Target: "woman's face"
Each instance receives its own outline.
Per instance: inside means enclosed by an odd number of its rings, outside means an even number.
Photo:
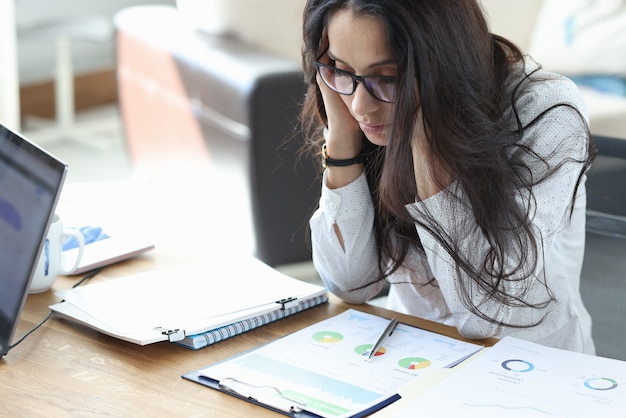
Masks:
[[[345,71],[361,76],[369,75],[396,76],[397,70],[396,62],[386,42],[386,31],[382,20],[374,17],[356,16],[348,9],[341,9],[332,14],[328,27],[328,38],[329,46],[327,54],[329,60],[328,64]],[[374,144],[384,146],[388,145],[393,104],[375,99],[359,81],[355,91],[352,95],[340,95],[347,108],[368,139]]]

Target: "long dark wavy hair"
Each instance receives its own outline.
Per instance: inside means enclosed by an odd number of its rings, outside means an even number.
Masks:
[[[546,288],[546,301],[532,305],[523,299],[524,291],[509,295],[502,284],[514,279],[527,288],[533,280],[543,250],[531,228],[532,187],[555,173],[565,163],[572,162],[580,165],[577,189],[596,152],[583,116],[569,103],[556,104],[525,125],[519,119],[516,99],[533,75],[523,73],[525,58],[519,48],[505,38],[490,33],[483,11],[476,0],[308,0],[304,10],[303,29],[303,66],[308,92],[301,112],[307,149],[317,157],[323,140],[322,130],[326,125],[326,114],[313,63],[328,46],[326,28],[333,12],[344,7],[357,15],[377,17],[384,22],[388,44],[397,61],[396,102],[388,147],[376,147],[363,136],[363,152],[369,155],[365,169],[376,212],[374,229],[379,251],[379,281],[401,267],[411,246],[423,251],[415,227],[416,223],[427,229],[441,244],[454,260],[458,271],[472,280],[485,295],[510,306],[546,307],[554,298],[544,277],[539,279]],[[407,212],[405,205],[415,201],[417,188],[414,173],[411,142],[420,106],[426,135],[434,161],[444,162],[447,170],[458,181],[471,205],[476,222],[489,241],[491,249],[481,265],[475,265],[457,250],[459,237],[449,235],[429,213],[423,213],[416,219]],[[580,116],[580,131],[588,145],[586,159],[561,161],[556,165],[519,143],[524,133],[550,112],[562,106],[569,107]],[[471,302],[470,283],[462,283],[460,287],[466,306],[484,319],[493,321]],[[511,89],[510,82],[514,76],[521,80]],[[572,195],[572,210],[577,190]]]

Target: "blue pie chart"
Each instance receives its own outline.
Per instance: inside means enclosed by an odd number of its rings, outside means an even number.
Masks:
[[[584,381],[584,385],[588,388],[594,390],[601,391],[605,391],[614,389],[618,387],[618,383],[616,380],[604,377],[599,377],[597,378],[590,378]]]
[[[518,372],[523,373],[532,371],[534,369],[534,365],[526,360],[516,359],[511,359],[505,361],[501,364],[504,369],[514,372]]]

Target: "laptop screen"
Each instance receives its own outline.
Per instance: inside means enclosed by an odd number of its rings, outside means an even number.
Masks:
[[[22,137],[12,132],[0,124],[0,357],[6,354],[15,330],[22,307],[26,299],[31,279],[36,267],[39,254],[57,203],[68,166]]]

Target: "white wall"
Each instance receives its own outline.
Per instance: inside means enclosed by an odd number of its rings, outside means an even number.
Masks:
[[[0,51],[3,51],[0,55],[0,122],[12,129],[19,130],[19,93],[17,73],[17,55],[16,51],[14,9],[15,0],[0,0]]]
[[[234,0],[235,12],[238,17],[235,23],[235,30],[251,41],[255,42],[269,50],[289,57],[301,62],[302,26],[302,14],[305,2],[304,0]]]
[[[300,61],[302,12],[306,0],[177,0],[179,7],[198,26],[216,24],[219,30],[233,31],[247,40],[267,49]],[[492,31],[507,37],[525,49],[528,45],[537,14],[542,0],[480,0],[486,12]]]
[[[263,48],[300,62],[302,13],[306,0],[177,0],[178,8],[187,18],[192,25],[208,32],[231,32],[245,40]]]
[[[530,39],[541,4],[543,0],[480,0],[486,13],[492,32],[504,36],[514,42],[525,51],[528,46]]]

